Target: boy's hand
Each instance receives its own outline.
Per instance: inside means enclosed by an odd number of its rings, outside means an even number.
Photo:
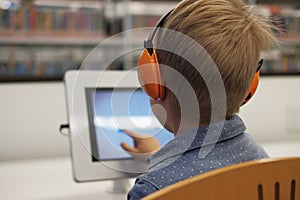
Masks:
[[[120,144],[122,148],[134,157],[134,158],[143,162],[145,162],[149,156],[150,156],[158,150],[160,149],[160,144],[157,139],[150,135],[140,134],[135,133],[131,131],[124,129],[122,131],[129,136],[134,140],[134,147],[132,147],[126,143],[123,142]]]

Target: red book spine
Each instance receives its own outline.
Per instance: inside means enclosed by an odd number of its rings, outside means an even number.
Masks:
[[[34,6],[32,6],[29,11],[29,16],[30,26],[30,30],[35,31],[36,29],[36,10]]]

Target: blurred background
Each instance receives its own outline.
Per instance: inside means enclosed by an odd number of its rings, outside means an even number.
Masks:
[[[78,184],[73,182],[69,149],[69,139],[58,132],[60,124],[68,122],[66,108],[65,93],[63,79],[64,72],[71,69],[100,69],[125,70],[135,67],[139,52],[134,52],[128,55],[124,55],[107,67],[104,54],[94,66],[82,65],[84,58],[100,43],[118,33],[135,28],[154,26],[161,15],[173,8],[180,1],[112,0],[0,0],[0,182],[0,199],[98,199],[107,187],[106,183],[101,182]],[[299,0],[251,0],[247,2],[255,7],[255,12],[270,18],[278,29],[274,30],[282,45],[262,53],[265,62],[262,72],[261,84],[254,98],[242,108],[240,114],[246,123],[248,132],[264,147],[272,157],[293,156],[300,156],[300,4]],[[128,44],[133,48],[139,48],[143,40],[147,37],[148,33],[138,31],[136,35],[125,32],[101,46],[102,50],[108,54],[112,54],[119,48],[126,48]],[[126,195],[121,194],[107,198],[124,199]]]

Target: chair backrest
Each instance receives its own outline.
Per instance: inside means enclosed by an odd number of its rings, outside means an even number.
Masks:
[[[251,161],[222,168],[205,173],[185,180],[172,185],[163,189],[144,198],[143,200],[185,200],[192,199],[215,200],[300,200],[300,157],[290,157],[288,158],[271,158]]]

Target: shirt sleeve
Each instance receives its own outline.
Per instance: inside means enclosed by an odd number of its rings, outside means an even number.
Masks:
[[[138,178],[135,183],[133,187],[129,192],[127,196],[127,200],[139,200],[144,197],[148,195],[157,191],[159,189],[152,184],[147,181],[140,178]]]

